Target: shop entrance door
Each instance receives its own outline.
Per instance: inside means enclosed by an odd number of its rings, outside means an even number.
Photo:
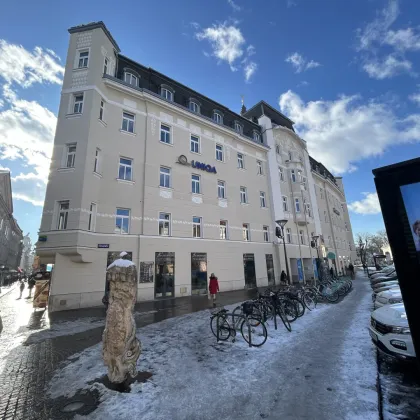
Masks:
[[[207,253],[191,253],[191,285],[192,295],[207,295]]]
[[[266,254],[266,264],[268,281],[268,285],[270,286],[274,286],[275,284],[275,277],[273,259],[273,255],[271,254]]]
[[[245,288],[250,289],[255,288],[257,287],[256,282],[256,276],[255,265],[254,254],[248,253],[243,255],[244,274],[245,280]]]
[[[174,297],[175,256],[175,252],[155,252],[155,298],[161,298]]]

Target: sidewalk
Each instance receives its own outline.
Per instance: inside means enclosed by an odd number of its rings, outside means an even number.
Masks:
[[[1,287],[0,299],[4,296],[6,295],[13,290],[18,286],[18,282],[16,282],[11,285]]]

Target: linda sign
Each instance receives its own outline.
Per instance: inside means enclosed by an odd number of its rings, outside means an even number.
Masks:
[[[194,168],[202,170],[211,173],[217,173],[216,169],[214,166],[193,160],[189,163],[186,156],[184,155],[180,155],[177,162],[180,164],[188,166],[192,166]]]

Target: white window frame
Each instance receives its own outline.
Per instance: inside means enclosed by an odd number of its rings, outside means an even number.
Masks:
[[[300,213],[301,212],[300,207],[300,203],[299,198],[295,198],[294,202],[295,208],[296,213]]]
[[[244,155],[241,153],[237,153],[237,161],[238,169],[245,169]]]
[[[189,110],[197,114],[200,114],[200,105],[197,101],[190,99],[189,102],[189,107],[188,105]]]
[[[161,87],[161,97],[162,97],[166,100],[173,102],[173,92],[167,88],[163,87]]]
[[[82,49],[77,51],[77,68],[79,69],[88,68],[89,64],[89,61],[90,53],[89,49]],[[87,55],[84,55],[82,58],[81,56],[82,54],[86,54],[87,52]]]
[[[324,199],[323,189],[320,187],[320,198],[323,199]]]
[[[101,97],[100,104],[100,109],[99,116],[99,120],[104,121],[105,104],[104,98],[103,100]]]
[[[135,127],[135,114],[125,111],[123,111],[122,116],[122,120],[121,131],[127,132],[130,133],[134,133]],[[125,124],[127,126],[124,128]]]
[[[202,217],[197,216],[193,216],[192,221],[192,237],[195,238],[201,238],[203,237],[202,226]]]
[[[306,214],[309,216],[307,217],[312,217],[311,208],[309,203],[307,203],[305,204],[306,208]]]
[[[283,182],[284,182],[284,173],[283,168],[279,166],[278,168],[280,181]]]
[[[250,241],[250,225],[247,223],[243,223],[242,228],[242,236],[244,241]]]
[[[94,168],[93,172],[100,174],[101,166],[101,150],[98,148],[97,147],[95,151],[94,164]]]
[[[158,235],[161,236],[171,236],[171,213],[159,212],[158,231]],[[161,224],[162,226],[162,231],[165,231],[167,224],[167,234],[163,233],[161,233]],[[170,216],[167,219],[166,216]]]
[[[75,161],[77,149],[77,143],[72,143],[70,144],[66,144],[65,167],[66,168],[74,168],[75,166]],[[73,149],[74,147],[74,150],[70,151],[70,149]]]
[[[62,201],[58,201],[57,204],[57,211],[58,209],[57,218],[57,230],[66,230],[67,228],[68,220],[68,216],[70,208],[70,202],[69,200],[66,200]],[[67,206],[67,208],[63,208],[63,206]]]
[[[288,208],[288,197],[286,196],[282,196],[282,202],[283,210],[284,212],[288,212],[289,211]]]
[[[261,136],[259,132],[255,131],[253,131],[253,137],[254,141],[259,142],[257,143],[262,143],[261,138]]]
[[[201,176],[197,174],[192,174],[191,176],[191,180],[192,194],[201,194]]]
[[[216,144],[215,146],[216,160],[222,162],[224,161],[224,149],[223,145],[220,144]]]
[[[119,158],[118,173],[118,179],[121,180],[129,181],[133,181],[133,159],[125,157],[120,156]],[[123,168],[124,176],[125,177],[120,177],[121,168]],[[127,177],[127,168],[130,168],[130,177]],[[123,160],[130,161],[130,164],[120,162]]]
[[[139,85],[139,77],[131,72],[129,71],[125,71],[124,74],[124,81],[132,86],[138,87]],[[133,82],[134,80],[134,84]]]
[[[256,160],[257,164],[257,174],[260,175],[264,175],[263,168],[263,164],[261,160]]]
[[[88,231],[90,231],[95,232],[96,228],[96,222],[97,208],[97,204],[93,202],[90,205],[89,211],[88,226]]]
[[[349,231],[347,222],[344,222],[345,226],[345,230],[348,231]]]
[[[109,61],[108,57],[104,57],[104,61],[103,74],[108,74],[109,65]]]
[[[216,111],[214,111],[213,114],[213,121],[218,124],[223,125],[223,116],[220,112]]]
[[[171,188],[171,168],[164,166],[160,166],[159,185],[160,187],[167,188]],[[163,183],[162,181],[163,179]]]
[[[269,227],[267,226],[263,226],[263,241],[265,242],[269,242]]]
[[[262,208],[266,208],[267,206],[266,200],[266,196],[265,192],[261,191],[260,192],[260,207]]]
[[[114,232],[120,234],[129,234],[130,232],[130,226],[131,210],[126,208],[118,208],[116,209],[115,218],[115,225]],[[128,211],[128,215],[118,215],[118,210],[127,211]],[[124,224],[124,220],[127,220],[127,232],[124,232],[123,229]],[[121,218],[121,225],[118,231],[117,226],[117,220]]]
[[[292,182],[295,183],[297,178],[296,179],[296,174],[295,169],[291,169],[290,172]]]
[[[293,239],[291,231],[291,228],[286,228],[286,242],[290,244],[292,243],[292,239]]]
[[[226,185],[225,181],[221,180],[218,180],[218,198],[221,199],[226,199]]]
[[[327,222],[328,219],[327,218],[327,212],[328,211],[324,210],[324,220],[326,224]]]
[[[0,222],[0,233],[3,227],[4,219],[1,219]]]
[[[226,220],[220,220],[219,225],[219,233],[220,239],[225,240],[229,239],[228,236],[228,221]],[[225,223],[224,225],[221,223]]]
[[[160,128],[160,142],[164,144],[171,145],[172,143],[172,128],[170,125],[161,123]],[[164,142],[162,139],[162,135],[164,136],[165,140]],[[167,138],[170,141],[166,141]]]
[[[191,134],[190,137],[190,151],[191,153],[200,154],[201,152],[201,140],[199,136]],[[197,148],[197,152],[195,149]],[[195,147],[196,145],[197,147]]]
[[[240,123],[236,121],[234,123],[234,129],[237,133],[242,134],[243,134],[243,125]]]
[[[243,186],[240,186],[240,203],[243,204],[247,204],[248,202],[247,188]]]
[[[302,176],[301,179],[301,184],[303,185],[305,192],[307,189],[307,181],[306,177]]]
[[[293,156],[291,151],[288,151],[288,155],[289,161],[292,161],[293,159],[292,160]]]
[[[305,245],[304,235],[304,231],[303,230],[299,230],[299,236],[301,245]]]
[[[81,93],[77,93],[73,94],[73,114],[82,114],[83,112],[84,98],[84,94],[83,92]]]
[[[5,228],[5,232],[4,234],[6,239],[8,239],[9,233],[9,227],[7,224]]]

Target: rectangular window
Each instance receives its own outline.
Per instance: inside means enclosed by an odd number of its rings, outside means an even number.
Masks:
[[[263,166],[261,161],[259,160],[257,160],[257,174],[259,175],[263,175]]]
[[[213,120],[218,124],[223,124],[223,116],[220,114],[216,112],[214,112],[213,116]]]
[[[6,239],[8,239],[9,233],[9,226],[6,225],[5,230],[5,234],[4,234]]]
[[[247,203],[247,192],[246,187],[240,187],[240,202],[243,204]]]
[[[235,131],[236,131],[241,134],[242,134],[243,130],[243,128],[241,124],[235,121],[234,126]]]
[[[257,142],[261,143],[261,137],[259,133],[254,131],[253,136],[254,140]]]
[[[102,99],[100,102],[100,107],[99,118],[102,122],[104,118],[104,102]]]
[[[96,207],[97,207],[95,203],[91,203],[90,205],[89,214],[88,227],[88,231],[95,231],[96,223]]]
[[[307,190],[306,177],[302,177],[302,183],[304,190]]]
[[[327,211],[324,211],[324,221],[327,222]]]
[[[282,196],[283,210],[284,212],[288,212],[288,200],[287,196]]]
[[[301,230],[299,231],[300,241],[303,246],[305,243],[304,238],[304,234],[303,230]]]
[[[173,94],[170,90],[165,88],[161,88],[161,96],[165,99],[172,102],[173,100]]]
[[[244,223],[242,228],[243,238],[244,241],[250,241],[250,231],[249,224]]]
[[[125,112],[123,112],[122,125],[122,131],[131,132],[129,133],[134,133],[134,126],[135,116],[132,114]]]
[[[348,231],[348,229],[349,231],[348,226],[347,222],[343,222],[345,223],[345,230]]]
[[[228,224],[227,221],[223,220],[221,220],[220,223],[220,239],[228,239],[228,233],[227,228]]]
[[[200,153],[200,141],[199,137],[191,135],[190,140],[190,151],[194,153]]]
[[[58,209],[59,211],[58,216],[57,229],[59,230],[63,230],[67,229],[68,216],[69,210],[69,201],[63,201],[58,203]]]
[[[159,212],[159,235],[162,236],[170,236],[171,234],[170,227],[171,229],[171,215],[168,213]]]
[[[96,173],[100,173],[100,149],[96,148],[94,162],[94,172]]]
[[[202,236],[202,218],[200,217],[193,216],[193,227],[192,234],[193,238],[201,238]]]
[[[222,145],[216,144],[216,160],[224,162],[223,161],[223,147]]]
[[[103,72],[104,74],[108,74],[108,69],[109,61],[107,57],[105,57],[104,61],[104,65]]]
[[[190,101],[189,104],[189,108],[192,112],[196,113],[200,113],[200,106],[195,102],[194,101]]]
[[[238,168],[240,169],[244,169],[244,158],[243,154],[239,153],[237,155]]]
[[[328,242],[329,246],[332,246],[331,236],[328,236]]]
[[[130,210],[128,209],[117,208],[116,213],[115,229],[115,233],[126,234],[130,233],[129,232]]]
[[[292,152],[290,151],[288,151],[288,155],[289,161],[292,161]]]
[[[169,168],[160,166],[160,187],[170,188],[171,186],[171,169]]]
[[[288,244],[292,243],[292,239],[291,228],[287,228],[286,231],[286,239],[287,243],[290,243]]]
[[[225,189],[225,182],[223,181],[218,181],[218,198],[220,199],[224,199],[226,198]]]
[[[341,204],[342,211],[344,214],[344,206],[345,205]]]
[[[67,145],[66,158],[66,167],[69,168],[73,168],[75,165],[76,148],[76,144],[70,144],[72,145]]]
[[[312,216],[310,205],[308,202],[306,205],[306,213],[309,217],[313,217]]]
[[[266,206],[266,201],[265,192],[260,192],[260,207],[265,208]]]
[[[192,193],[196,194],[200,194],[200,176],[198,175],[194,175],[193,173],[191,180],[192,178]]]
[[[130,159],[124,158],[120,158],[119,165],[119,169],[118,178],[122,180],[132,181],[132,160]]]
[[[283,168],[279,167],[278,168],[280,180],[281,181],[283,182],[284,180],[284,175]]]
[[[0,221],[0,232],[2,230],[4,221],[2,218]]]
[[[296,213],[300,213],[300,203],[298,198],[295,198],[295,207]]]
[[[76,114],[81,114],[83,110],[83,103],[84,95],[83,93],[81,94],[75,94],[74,97],[74,102],[73,113]]]
[[[89,51],[79,51],[78,68],[84,68],[88,67],[89,53]]]
[[[296,180],[296,174],[294,169],[291,169],[291,178],[292,182],[294,182],[295,184]]]
[[[263,226],[263,238],[264,242],[269,242],[269,227],[267,226]]]
[[[171,127],[163,124],[161,124],[160,137],[160,141],[163,143],[167,144],[171,144]]]

